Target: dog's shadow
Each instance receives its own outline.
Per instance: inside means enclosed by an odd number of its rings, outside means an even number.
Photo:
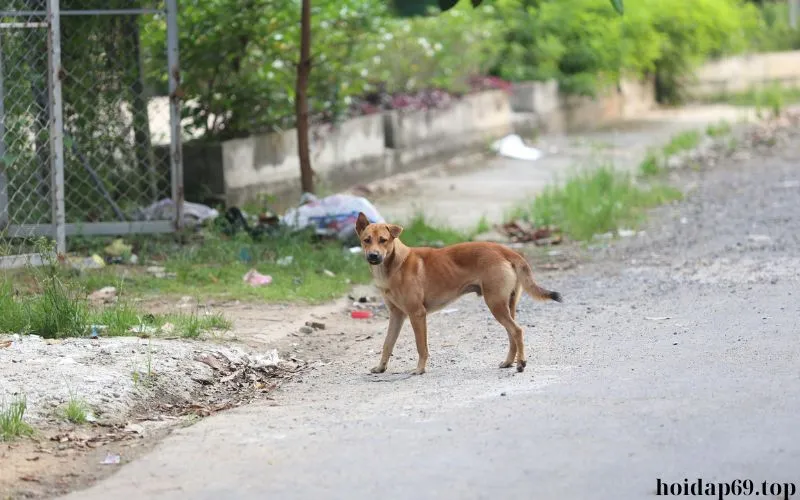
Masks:
[[[416,376],[409,372],[398,372],[396,373],[389,373],[375,374],[369,373],[361,375],[360,377],[363,381],[370,382],[386,382],[391,383],[409,379]]]

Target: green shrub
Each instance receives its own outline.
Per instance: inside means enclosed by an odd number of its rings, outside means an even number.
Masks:
[[[654,69],[653,63],[662,42],[646,18],[648,11],[631,6],[621,18],[605,0],[570,0],[548,1],[522,0],[498,0],[497,5],[498,16],[506,26],[506,45],[501,62],[493,71],[499,76],[513,81],[557,79],[562,89],[568,92],[592,95],[603,86],[615,81],[623,72],[644,73]]]
[[[792,29],[789,23],[789,8],[787,2],[764,2],[759,9],[760,16],[758,20],[760,28],[751,41],[751,48],[761,52],[796,50],[800,49],[800,30]]]
[[[312,68],[308,89],[310,112],[314,121],[333,121],[343,118],[352,99],[385,83],[389,91],[436,87],[452,90],[465,90],[468,76],[485,71],[497,53],[502,32],[489,6],[474,10],[466,4],[441,15],[403,19],[391,17],[384,0],[315,0],[312,4]],[[184,0],[179,14],[182,85],[185,93],[183,115],[189,119],[189,128],[207,138],[224,139],[294,127],[295,70],[299,52],[299,5],[289,0],[255,0],[241,4],[233,0]],[[141,33],[150,81],[163,92],[166,87],[165,32],[162,20],[153,19]]]
[[[691,75],[696,65],[710,57],[716,57],[741,52],[748,47],[749,41],[758,30],[758,15],[756,6],[736,0],[697,0],[689,3],[679,0],[646,0],[642,5],[654,10],[654,21],[656,30],[664,35],[665,39],[656,63],[656,88],[657,96],[661,102],[676,103],[684,98],[682,91],[684,81]]]
[[[434,15],[386,20],[372,45],[373,50],[369,72],[371,81],[384,83],[388,92],[401,92],[432,88],[438,88],[456,92],[469,91],[469,79],[477,75],[484,75],[496,61],[502,49],[503,32],[501,23],[494,15],[495,9],[491,5],[474,9],[466,3],[462,3],[451,10]]]
[[[754,6],[735,0],[641,0],[627,4],[625,16],[618,16],[606,0],[497,0],[498,16],[506,27],[506,45],[500,62],[494,69],[495,74],[513,81],[557,79],[562,89],[568,92],[591,95],[624,76],[639,77],[656,73],[660,98],[667,101],[679,100],[682,80],[690,75],[696,64],[709,57],[738,52],[747,48],[749,38],[758,31],[758,16]]]

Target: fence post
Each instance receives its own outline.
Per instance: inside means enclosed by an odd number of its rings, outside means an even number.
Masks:
[[[58,254],[66,253],[64,170],[63,120],[62,109],[61,75],[62,71],[61,59],[60,5],[58,0],[47,0],[48,31],[48,60],[50,123],[51,188],[52,206],[53,213],[52,222],[54,228],[53,235],[56,242],[56,250]]]
[[[177,0],[166,0],[167,44],[167,52],[169,87],[170,109],[170,156],[172,199],[175,204],[175,227],[178,231],[183,227],[184,187],[181,138],[182,134],[181,125],[181,104],[179,54],[178,19]]]
[[[0,232],[8,225],[10,214],[8,192],[8,181],[5,169],[5,108],[4,104],[5,100],[3,62],[2,37],[4,33],[0,29]]]

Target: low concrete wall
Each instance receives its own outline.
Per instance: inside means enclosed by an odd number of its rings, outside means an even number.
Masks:
[[[257,198],[260,194],[267,193],[280,197],[292,193],[295,202],[300,192],[298,151],[296,129],[291,129],[283,132],[259,135],[246,138],[227,141],[222,144],[222,167],[225,197],[228,204],[240,204]],[[310,130],[312,165],[318,177],[325,183],[339,183],[358,178],[362,175],[385,175],[384,168],[385,149],[383,115],[376,114],[355,118],[334,127],[328,125],[315,127]]]
[[[607,89],[595,97],[591,97],[560,94],[557,81],[537,82],[526,82],[514,85],[514,95],[511,101],[514,111],[527,115],[522,126],[549,133],[577,132],[595,129],[611,123],[636,116],[654,108],[656,104],[654,83],[651,78],[641,80],[623,80],[619,86]]]
[[[508,134],[511,130],[511,108],[508,93],[497,90],[492,90],[469,95],[457,100],[445,109],[438,109],[407,111],[397,110],[385,114],[385,129],[386,145],[395,152],[396,158],[395,170],[411,170],[421,161],[427,161],[440,156],[449,156],[457,152],[466,152],[472,149],[485,147],[488,141]]]
[[[312,129],[312,165],[318,176],[318,184],[332,190],[344,189],[356,184],[370,182],[394,174],[422,168],[455,154],[485,149],[489,141],[512,132],[509,97],[505,92],[493,90],[466,96],[453,102],[448,108],[406,112],[395,111],[356,118],[343,123],[337,127],[323,126]],[[300,192],[296,129],[285,132],[261,135],[223,142],[221,156],[225,199],[228,204],[241,204],[267,193],[276,198],[276,209],[297,202]]]
[[[800,87],[800,51],[749,54],[726,58],[709,62],[701,66],[695,73],[695,77],[687,86],[687,90],[690,95],[697,98],[744,92],[773,84],[778,84],[788,87]]]

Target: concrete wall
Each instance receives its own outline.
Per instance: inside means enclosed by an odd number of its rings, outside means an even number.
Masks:
[[[259,135],[227,141],[222,144],[222,169],[225,196],[227,204],[240,204],[256,198],[263,192],[279,196],[293,192],[295,201],[299,195],[299,165],[296,129],[281,132]],[[334,127],[327,125],[315,127],[310,130],[312,164],[316,173],[323,182],[345,182],[349,179],[358,179],[360,174],[381,176],[385,174],[384,167],[385,148],[384,137],[384,119],[382,115],[376,114],[355,118]]]
[[[511,110],[508,94],[493,90],[470,95],[455,101],[446,108],[405,112],[395,111],[355,118],[334,127],[327,125],[313,128],[311,132],[312,165],[317,175],[317,184],[332,190],[343,189],[359,183],[370,182],[397,173],[419,169],[455,154],[485,149],[490,141],[511,132]],[[239,205],[268,193],[277,199],[274,205],[278,208],[297,202],[300,192],[296,129],[283,132],[253,136],[224,142],[221,147],[221,166],[224,196],[228,204]],[[187,173],[196,171],[187,158],[185,169]]]
[[[524,130],[530,129],[550,133],[579,132],[594,129],[618,121],[634,117],[650,110],[656,106],[654,82],[651,78],[645,80],[625,80],[618,86],[607,89],[596,97],[590,97],[560,94],[556,81],[540,82],[527,82],[515,85],[511,102],[514,111],[521,114],[517,127]]]
[[[438,109],[407,111],[398,110],[385,113],[385,138],[387,147],[394,155],[394,161],[390,172],[413,170],[434,159],[459,153],[469,152],[479,148],[485,148],[490,140],[501,137],[511,132],[511,108],[508,93],[498,90],[492,90],[466,96],[454,102],[446,108]]]
[[[695,97],[705,97],[744,92],[776,83],[788,87],[800,87],[800,51],[779,52],[741,55],[708,62],[696,70],[694,81],[688,83],[688,93]]]

